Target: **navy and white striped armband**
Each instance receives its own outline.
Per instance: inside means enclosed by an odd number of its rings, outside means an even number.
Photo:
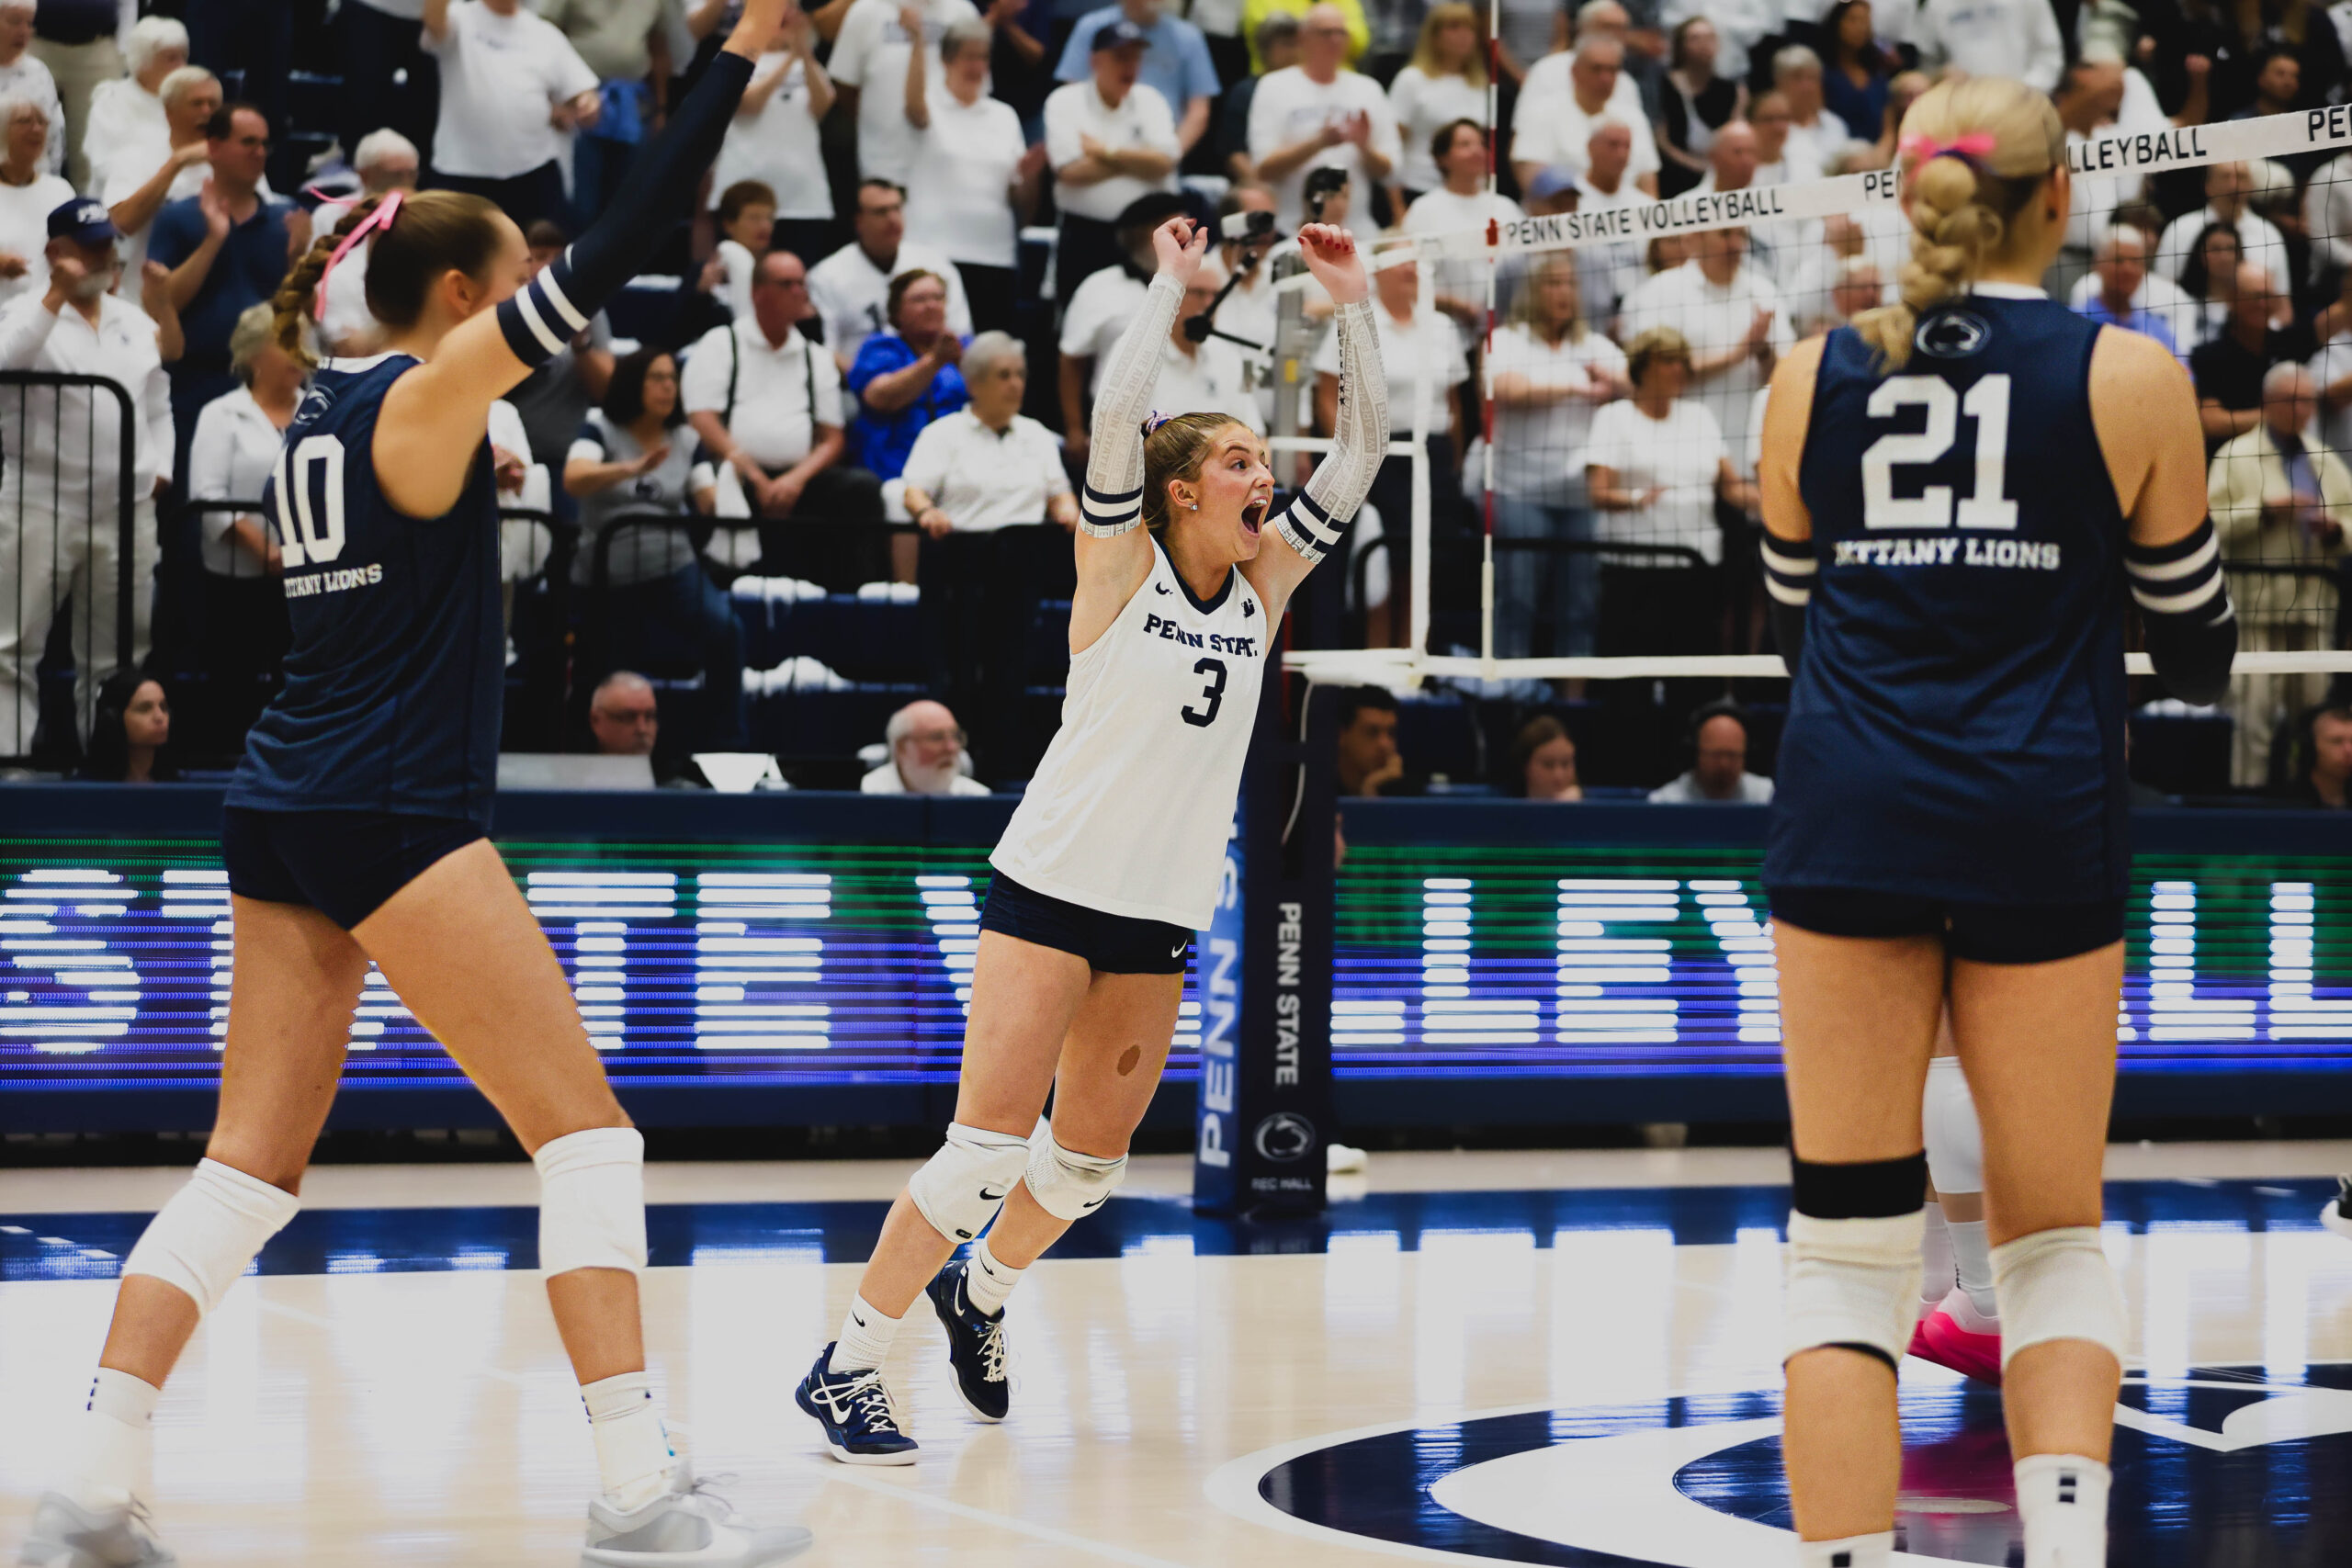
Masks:
[[[1082,488],[1079,529],[1085,535],[1097,537],[1118,536],[1140,525],[1142,487],[1116,494],[1101,491],[1089,483]]]
[[[497,320],[509,348],[521,362],[536,369],[560,354],[589,323],[589,315],[573,303],[571,251],[537,274],[515,295],[497,307]]]
[[[1350,519],[1337,520],[1304,489],[1274,520],[1273,529],[1292,550],[1310,564],[1318,563],[1329,550],[1338,546]]]
[[[2214,624],[2232,615],[2217,536],[2209,517],[2181,539],[2158,547],[2144,547],[2126,540],[2124,554],[2132,596],[2145,616],[2188,617],[2200,624]]]
[[[1778,604],[1799,609],[1808,605],[1818,570],[1818,559],[1812,554],[1810,542],[1784,541],[1767,532],[1761,537],[1761,557],[1767,591]]]

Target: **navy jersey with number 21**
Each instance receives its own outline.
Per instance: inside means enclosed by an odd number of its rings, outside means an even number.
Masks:
[[[402,515],[381,491],[371,447],[381,400],[401,374],[422,362],[391,353],[369,359],[326,363],[298,411],[262,498],[280,542],[292,638],[282,689],[252,729],[227,804],[261,810],[355,809],[475,819],[486,827],[494,787],[504,674],[498,509],[486,436],[457,502],[446,515],[424,520]]]
[[[1973,903],[2078,903],[2121,897],[2128,880],[2123,669],[2125,523],[2090,415],[2089,365],[2099,327],[2030,289],[1985,286],[1922,315],[1907,364],[1891,374],[1851,328],[1834,332],[1824,349],[1799,476],[1817,564],[1802,660],[1779,753],[1777,795],[1765,869],[1767,886],[1873,890]]]

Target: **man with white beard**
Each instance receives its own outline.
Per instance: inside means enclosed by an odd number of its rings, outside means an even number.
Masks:
[[[951,710],[942,703],[924,698],[910,704],[894,713],[887,723],[885,739],[890,749],[889,759],[862,778],[862,793],[937,795],[984,795],[990,793],[987,785],[963,773],[964,736]]]

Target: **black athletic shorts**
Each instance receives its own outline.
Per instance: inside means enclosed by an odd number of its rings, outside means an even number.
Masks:
[[[346,931],[355,928],[430,865],[486,834],[470,819],[353,810],[277,812],[232,807],[223,813],[222,854],[232,892],[255,900],[313,907]]]
[[[980,920],[981,929],[1080,956],[1097,972],[1115,974],[1182,974],[1187,968],[1194,933],[1178,925],[1102,912],[1029,889],[1000,871],[994,873]]]
[[[1772,919],[1822,935],[1869,938],[1938,935],[1951,956],[1984,964],[2018,964],[2050,962],[2081,954],[2121,940],[2125,908],[2121,898],[2067,904],[2008,905],[1964,902],[1864,890],[1778,887],[1768,890]]]

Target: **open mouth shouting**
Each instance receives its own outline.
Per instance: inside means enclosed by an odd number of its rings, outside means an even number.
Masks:
[[[1246,534],[1254,538],[1261,533],[1272,506],[1272,495],[1269,493],[1253,499],[1244,507],[1241,516],[1241,524]]]

